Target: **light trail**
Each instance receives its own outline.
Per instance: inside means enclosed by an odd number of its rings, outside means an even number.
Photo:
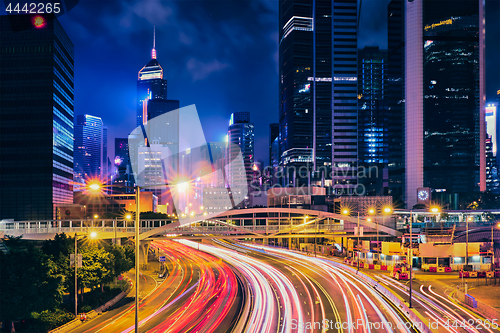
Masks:
[[[229,249],[221,248],[204,244],[200,244],[200,250],[210,253],[228,262],[241,271],[249,283],[254,295],[254,310],[251,314],[245,332],[271,332],[274,330],[281,333],[298,332],[302,333],[305,330],[300,325],[295,329],[292,328],[292,320],[302,323],[304,322],[303,312],[298,293],[289,279],[281,272],[275,268],[257,259],[247,256],[245,252],[233,246]],[[177,242],[193,247],[198,245],[194,243],[186,240],[177,240]],[[277,322],[275,314],[279,312],[282,316],[282,320]]]

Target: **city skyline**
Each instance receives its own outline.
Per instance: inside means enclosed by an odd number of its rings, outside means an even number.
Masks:
[[[150,59],[153,42],[153,27],[156,26],[156,46],[158,59],[164,68],[164,76],[170,83],[169,94],[182,102],[181,107],[193,104],[197,106],[208,141],[222,141],[225,135],[228,117],[234,112],[250,112],[255,119],[262,119],[262,124],[255,125],[257,160],[268,161],[268,124],[278,122],[278,1],[229,3],[223,2],[198,3],[194,6],[172,1],[151,1],[153,10],[146,11],[143,7],[126,5],[120,2],[110,2],[99,5],[94,2],[81,3],[67,14],[61,16],[60,20],[75,44],[76,69],[75,86],[86,98],[75,96],[75,115],[86,113],[84,105],[89,101],[98,108],[92,113],[102,118],[105,125],[109,126],[108,138],[111,146],[115,137],[125,137],[135,124],[136,72]],[[368,46],[378,46],[382,49],[387,49],[386,10],[389,1],[364,1],[361,16],[358,49]],[[498,72],[498,66],[488,56],[489,73]],[[500,6],[493,2],[487,2],[491,8],[486,15],[497,13]],[[487,97],[491,98],[498,88],[489,83],[487,87]],[[92,80],[101,75],[105,76],[104,84],[96,86]],[[497,29],[490,29],[494,35],[487,35],[487,39],[498,35]],[[494,78],[487,77],[487,82],[494,82]],[[381,15],[370,15],[373,11]],[[201,33],[205,27],[208,33]],[[224,85],[229,81],[235,84]]]
[[[298,333],[321,332],[458,332],[500,331],[500,286],[500,182],[498,145],[500,136],[500,64],[497,60],[500,49],[500,0],[137,0],[89,1],[70,0],[59,3],[4,4],[10,15],[0,16],[0,330],[7,332],[206,332]]]

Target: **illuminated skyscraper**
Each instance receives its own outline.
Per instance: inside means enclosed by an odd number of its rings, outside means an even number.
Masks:
[[[74,158],[74,178],[76,183],[84,184],[87,179],[94,178],[101,178],[103,161],[102,153],[103,149],[103,123],[101,118],[86,114],[84,115],[78,115],[76,118],[74,133],[75,131]]]
[[[137,170],[146,171],[141,175],[136,175],[135,179],[140,179],[142,184],[155,185],[164,176],[161,163],[149,163],[157,160],[159,151],[167,151],[163,148],[167,147],[169,152],[173,155],[179,154],[179,116],[178,112],[170,112],[179,109],[179,100],[167,100],[167,80],[163,78],[163,68],[156,59],[155,40],[155,34],[154,34],[151,60],[138,72],[137,93],[137,126],[145,126],[148,136],[139,156],[140,161],[131,161],[132,165],[139,163]],[[158,189],[150,189],[158,198],[160,204],[164,204],[163,200],[162,190]],[[153,119],[166,114],[170,113],[168,117],[164,117],[162,122]],[[171,165],[172,170],[178,170],[178,166]],[[177,160],[173,158],[172,163],[176,163]],[[152,149],[153,144],[155,148]]]
[[[309,172],[316,171],[328,178],[326,185],[334,186],[338,189],[350,192],[357,186],[357,162],[358,158],[357,135],[357,36],[358,11],[356,0],[337,0],[327,1],[305,0],[280,0],[279,11],[279,73],[280,77],[279,88],[280,155],[281,165],[286,169],[290,167],[285,183],[299,186],[309,183]]]
[[[58,20],[51,15],[9,15],[0,17],[0,89],[1,93],[0,108],[0,219],[12,218],[18,220],[43,220],[55,218],[56,204],[73,204],[73,147],[74,129],[73,125],[74,109],[74,46]]]
[[[154,38],[151,60],[138,72],[137,93],[137,126],[139,126],[146,123],[148,118],[147,105],[149,100],[160,99],[167,100],[167,80],[163,78],[163,69],[156,58],[155,41],[155,35]]]
[[[486,190],[485,116],[484,29],[484,2],[480,0],[447,1],[443,0],[415,0],[405,2],[405,105],[406,115],[405,119],[406,151],[405,155],[406,171],[406,204],[410,208],[417,203],[417,189],[423,187],[429,187],[452,194]]]
[[[245,186],[252,181],[253,173],[252,168],[254,164],[254,126],[250,121],[250,112],[236,112],[231,114],[228,131],[228,136],[229,150],[228,155],[231,160],[235,158],[240,151],[243,157],[244,167],[237,165],[232,165],[229,171],[229,181],[232,186]],[[239,150],[233,149],[239,146]],[[225,163],[229,164],[230,160]]]
[[[486,131],[489,137],[491,135],[492,154],[496,157],[497,156],[498,142],[498,134],[500,130],[497,126],[499,121],[497,111],[498,103],[493,102],[486,105],[485,113],[487,130]]]
[[[388,189],[389,137],[389,128],[388,124],[390,116],[387,101],[387,50],[381,50],[377,47],[366,47],[358,51],[358,144],[358,148],[359,166],[374,172],[366,173],[359,177],[359,182],[364,185],[365,189],[369,195],[388,195]]]

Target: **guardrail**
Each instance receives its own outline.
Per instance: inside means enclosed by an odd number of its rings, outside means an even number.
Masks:
[[[395,295],[377,281],[365,274],[353,268],[337,262],[332,260],[328,260],[328,262],[333,264],[333,265],[348,271],[355,275],[359,276],[363,280],[383,295],[407,317],[414,325],[414,327],[423,333],[432,333],[431,329],[419,318],[417,314],[410,310],[407,305],[403,302]]]
[[[484,316],[491,321],[491,320],[500,318],[500,311],[486,304],[476,300],[475,298],[465,293],[462,291],[457,289],[454,294],[455,298],[461,302],[472,310],[479,314]]]
[[[14,236],[18,236],[26,234],[45,234],[68,233],[88,233],[92,231],[100,233],[121,233],[134,234],[135,228],[129,224],[120,226],[115,220],[106,220],[92,225],[88,225],[83,221],[59,221],[27,222],[0,222],[0,230],[7,235]],[[202,233],[213,234],[241,234],[244,232],[266,234],[290,231],[290,225],[251,225],[241,226],[219,225],[190,225],[182,226],[170,229],[167,233],[178,234],[198,234]],[[345,231],[345,226],[338,224],[327,224],[329,225],[307,226],[301,227],[300,230],[293,230],[294,233],[299,233],[331,232],[338,231]],[[140,233],[152,230],[165,225],[167,221],[141,221]]]
[[[91,319],[95,317],[108,309],[113,306],[126,296],[131,290],[133,284],[131,279],[124,277],[127,281],[127,290],[122,292],[116,296],[111,300],[97,308],[87,313],[87,319]],[[55,333],[68,331],[84,323],[78,318],[76,318],[71,321],[48,332],[49,333]]]

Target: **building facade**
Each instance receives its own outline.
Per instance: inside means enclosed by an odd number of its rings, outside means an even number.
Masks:
[[[289,185],[300,186],[311,182],[311,171],[319,172],[326,181],[326,185],[333,186],[340,192],[352,192],[357,185],[357,33],[358,16],[356,0],[317,1],[313,0],[281,0],[279,7],[279,70],[280,80],[279,84],[280,159],[286,173],[283,183]]]
[[[246,186],[250,184],[253,178],[254,152],[254,126],[250,121],[250,112],[236,112],[231,114],[228,131],[228,151],[227,158],[231,160],[226,163],[228,164],[241,152],[243,159],[243,166],[233,162],[229,170],[229,181],[231,186]]]
[[[485,100],[484,79],[484,10],[483,1],[469,0],[454,2],[435,0],[417,0],[405,3],[405,94],[406,194],[406,205],[411,208],[417,201],[417,188],[428,187],[451,193],[463,193],[486,190],[485,118],[484,113]]]
[[[78,115],[75,122],[74,129],[74,179],[76,183],[84,185],[87,179],[101,179],[102,175],[103,157],[103,123],[101,118],[85,114],[83,115]]]
[[[361,170],[372,170],[372,172],[359,172],[358,177],[359,183],[362,184],[366,194],[371,195],[386,195],[389,191],[389,187],[388,178],[383,177],[388,174],[389,152],[389,109],[387,101],[387,50],[381,50],[377,47],[366,47],[358,51],[358,159]]]
[[[61,25],[54,16],[38,14],[36,22],[33,15],[9,15],[0,17],[0,51],[1,55],[0,68],[0,89],[2,93],[0,104],[0,219],[11,218],[18,220],[41,220],[55,218],[57,204],[71,204],[73,200],[73,148],[74,128],[73,124],[74,110],[74,46]]]
[[[159,158],[157,153],[160,151],[168,153],[162,155],[163,157],[179,154],[179,100],[167,100],[167,80],[163,78],[163,68],[156,59],[155,38],[154,39],[151,60],[138,72],[137,91],[137,126],[143,126],[147,134],[145,142],[140,144],[138,158],[143,160],[137,161],[131,161],[134,170],[140,173],[139,175],[134,175],[135,180],[140,179],[139,184],[149,186],[162,184],[166,183],[161,155]],[[165,186],[152,188],[151,186],[147,191],[152,191],[158,198],[161,205],[165,204],[163,197],[166,191]],[[173,165],[171,166],[164,166],[171,172],[177,172],[179,166]],[[171,162],[176,159],[170,159]]]
[[[388,154],[389,190],[388,194],[397,200],[402,200],[404,193],[404,171],[405,167],[404,160],[404,106],[405,102],[404,95],[404,52],[405,48],[404,39],[404,25],[403,12],[404,4],[403,0],[391,0],[387,8],[388,36],[387,67],[387,80],[385,97],[389,113],[388,122],[388,141],[389,149]]]

